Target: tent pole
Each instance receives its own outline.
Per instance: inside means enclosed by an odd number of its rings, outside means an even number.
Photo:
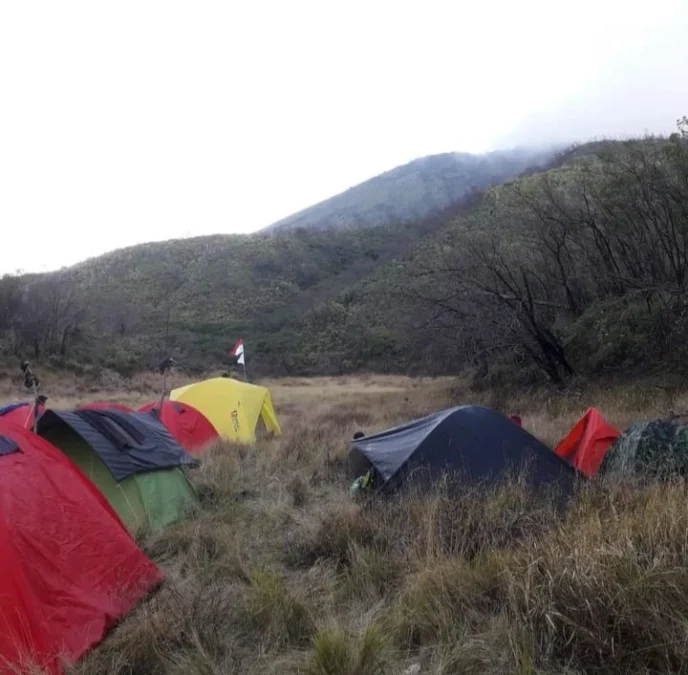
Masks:
[[[159,407],[160,416],[162,416],[162,411],[164,403],[166,393],[167,389],[167,373],[168,371],[166,367],[163,373],[163,385],[162,390]]]
[[[167,387],[168,381],[168,376],[171,372],[173,367],[176,363],[174,359],[168,356],[159,364],[159,370],[163,376],[163,383],[159,406],[160,415],[162,415],[162,410],[168,391]]]
[[[20,366],[20,368],[24,375],[24,385],[27,389],[31,389],[33,396],[33,402],[32,407],[34,421],[33,419],[32,431],[37,434],[39,396],[38,392],[39,384],[38,378],[34,374],[28,361],[23,361]],[[28,415],[24,427],[29,418]]]
[[[33,432],[37,434],[37,424],[39,415],[38,400],[38,391],[35,376],[32,380],[32,390],[34,398],[33,408],[34,408]]]

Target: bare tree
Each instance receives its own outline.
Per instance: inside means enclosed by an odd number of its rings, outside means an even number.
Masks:
[[[664,333],[675,331],[685,313],[688,284],[688,120],[683,120],[671,140],[646,139],[622,144],[601,144],[596,156],[572,160],[563,170],[531,177],[489,191],[472,214],[459,219],[407,264],[408,287],[402,293],[418,307],[422,321],[416,329],[435,336],[444,333],[454,341],[455,352],[463,361],[485,361],[503,352],[524,356],[555,382],[561,382],[576,372],[566,329],[582,318],[595,303],[643,299],[651,324]]]
[[[21,344],[30,348],[36,359],[44,353],[66,355],[74,339],[78,336],[86,315],[86,307],[77,285],[69,275],[61,272],[38,278],[27,283],[22,294],[21,305],[18,311],[17,329]]]

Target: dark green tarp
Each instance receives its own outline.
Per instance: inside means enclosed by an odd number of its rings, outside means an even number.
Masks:
[[[625,430],[619,439],[610,448],[601,464],[599,474],[608,476],[612,474],[645,478],[667,479],[679,476],[688,476],[688,426],[675,420],[654,420],[636,423]]]

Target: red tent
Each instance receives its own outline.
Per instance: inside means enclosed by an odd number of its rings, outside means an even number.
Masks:
[[[589,408],[584,415],[555,449],[556,454],[590,478],[596,474],[603,460],[606,453],[614,442],[620,437],[621,432],[607,423],[601,413],[596,408]]]
[[[124,412],[133,412],[133,409],[125,405],[119,403],[107,401],[100,401],[98,402],[93,402],[85,404],[79,407],[79,409],[88,409],[99,410],[105,409],[116,410]]]
[[[197,455],[209,444],[219,439],[217,431],[204,415],[195,408],[185,403],[175,401],[165,400],[162,407],[162,414],[160,419],[181,446],[190,453]],[[157,413],[160,406],[160,400],[140,407],[139,412]]]
[[[32,403],[24,402],[16,404],[10,404],[0,408],[0,422],[10,423],[27,428],[32,428],[34,423],[34,407]],[[39,416],[45,411],[44,406],[40,405],[38,407]]]
[[[18,426],[0,420],[0,595],[0,672],[21,672],[33,665],[52,675],[63,674],[63,662],[71,665],[102,639],[113,624],[132,609],[137,602],[163,579],[163,573],[142,552],[112,508],[96,488],[66,457],[45,440]]]

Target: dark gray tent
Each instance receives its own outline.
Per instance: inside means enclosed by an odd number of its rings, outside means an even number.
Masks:
[[[356,475],[362,475],[372,468],[374,472],[373,485],[386,491],[395,489],[406,483],[429,485],[444,475],[456,473],[463,481],[493,483],[511,473],[524,474],[533,487],[552,486],[566,493],[570,492],[579,473],[562,460],[544,444],[500,413],[487,407],[477,406],[462,406],[441,411],[380,433],[351,441],[351,454],[352,468]]]

